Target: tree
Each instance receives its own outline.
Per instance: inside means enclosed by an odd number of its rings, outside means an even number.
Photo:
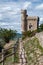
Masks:
[[[37,32],[42,32],[43,30],[43,24],[41,24],[37,30]]]
[[[2,39],[0,39],[0,52],[1,52],[5,44],[5,41]]]
[[[1,27],[0,32],[0,37],[4,39],[7,44],[10,40],[12,38],[16,36],[16,31],[14,31],[10,29],[11,30],[6,29],[2,29]]]
[[[42,25],[41,23],[40,28],[43,32],[43,24]]]

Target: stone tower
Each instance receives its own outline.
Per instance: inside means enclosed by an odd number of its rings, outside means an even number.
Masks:
[[[27,27],[27,31],[32,30],[30,31],[36,30],[37,30],[37,29],[39,26],[39,17],[37,16],[28,16],[27,19],[27,23],[28,23]]]
[[[27,14],[27,10],[21,10],[21,15],[22,27],[22,32],[25,32],[31,30],[31,31],[36,30],[39,26],[39,17],[37,16],[28,16]]]
[[[21,24],[22,28],[22,32],[28,31],[27,30],[27,10],[21,10],[21,16],[22,26]]]

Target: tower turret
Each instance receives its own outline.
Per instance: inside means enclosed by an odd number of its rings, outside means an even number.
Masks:
[[[27,10],[21,10],[21,15],[22,27],[22,32],[28,31],[27,30]]]

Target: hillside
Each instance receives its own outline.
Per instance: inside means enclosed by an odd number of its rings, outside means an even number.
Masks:
[[[27,63],[28,61],[27,65],[43,65],[43,50],[42,46],[41,46],[39,41],[38,38],[34,37],[32,38],[31,38],[25,42],[24,43],[23,45],[27,55]]]
[[[41,33],[37,33],[35,36],[39,39],[40,43],[40,44],[43,48],[43,32],[39,32]]]

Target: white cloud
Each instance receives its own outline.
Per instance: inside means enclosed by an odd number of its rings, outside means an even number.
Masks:
[[[17,14],[22,8],[25,9],[27,9],[30,5],[31,7],[31,2],[26,1],[24,2],[19,2],[21,3],[17,2],[18,3],[14,2],[15,3],[11,2],[13,3],[8,3],[1,5],[0,3],[0,12],[8,12],[12,14],[15,13],[13,14]]]
[[[36,8],[34,9],[43,10],[43,3],[37,6],[36,7]]]
[[[31,7],[31,2],[24,2],[23,7],[23,9],[27,9],[30,5]]]
[[[40,21],[43,21],[43,18],[40,18]]]
[[[17,25],[15,26],[21,25],[21,23],[13,22],[10,23],[6,22],[0,22],[0,26],[12,26]]]
[[[0,14],[0,21],[2,18],[2,14]]]
[[[12,3],[14,2],[10,3],[0,4],[0,10],[1,16],[0,14],[0,19],[4,19],[5,18],[10,20],[11,19],[15,20],[14,19],[14,18],[18,19],[15,17],[19,17],[20,13],[21,8],[22,9],[27,9],[30,5],[31,7],[31,2],[28,2],[26,1],[24,2],[17,3],[19,2],[15,3],[17,2]]]
[[[15,15],[19,13],[20,9],[18,8],[14,9],[12,11],[8,11],[9,14],[12,15],[14,14]]]
[[[6,23],[4,22],[0,22],[0,26],[7,25],[8,25],[7,21]]]
[[[19,10],[19,8],[16,3],[16,5],[14,4],[12,4],[8,5],[10,4],[6,5],[8,4],[2,4],[4,5],[0,6],[0,12],[10,12],[17,13]],[[15,8],[15,6],[16,6],[16,7]]]
[[[4,11],[11,10],[11,7],[7,6],[6,6],[1,9]]]

